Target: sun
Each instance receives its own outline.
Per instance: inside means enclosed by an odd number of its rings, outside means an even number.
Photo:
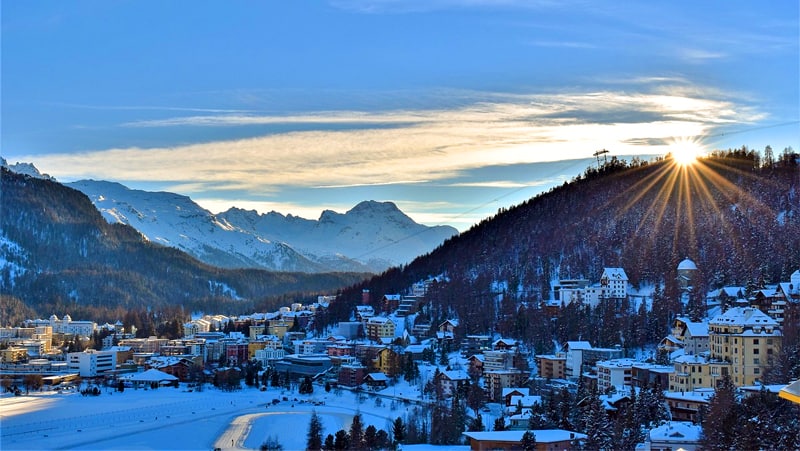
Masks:
[[[691,139],[677,139],[669,144],[669,150],[671,157],[677,165],[683,167],[690,166],[696,162],[699,157],[703,156],[706,152],[702,144]]]

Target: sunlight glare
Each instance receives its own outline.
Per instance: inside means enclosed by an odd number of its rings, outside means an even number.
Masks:
[[[697,160],[697,158],[705,154],[705,150],[701,143],[690,139],[677,139],[669,145],[670,153],[676,164],[683,167],[693,165]]]

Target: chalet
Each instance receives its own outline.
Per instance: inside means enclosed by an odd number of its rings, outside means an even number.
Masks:
[[[700,421],[700,410],[708,408],[710,400],[714,393],[713,389],[704,389],[706,390],[688,391],[681,392],[671,391],[664,391],[664,398],[670,410],[672,419],[679,421],[689,421],[696,422]]]
[[[363,382],[369,387],[373,389],[379,389],[386,388],[388,384],[388,378],[386,374],[379,372],[365,374]]]
[[[707,321],[703,321],[695,322],[686,317],[677,317],[672,330],[672,335],[680,342],[680,346],[684,349],[687,354],[700,354],[709,351],[709,327]]]
[[[502,401],[506,407],[512,406],[511,402],[511,398],[515,397],[524,396],[529,396],[530,389],[521,387],[511,387],[502,389],[501,393]]]
[[[375,313],[373,307],[369,305],[358,305],[355,309],[355,319],[358,321],[364,322],[371,318],[375,316]]]
[[[435,382],[438,386],[441,392],[443,397],[447,398],[451,397],[469,382],[470,378],[466,372],[461,370],[453,370],[451,371],[444,371],[436,374]]]
[[[389,295],[384,295],[381,301],[382,310],[387,314],[396,311],[399,307],[401,299],[401,294],[391,294]]]
[[[517,413],[519,413],[524,410],[528,410],[532,409],[535,405],[543,403],[541,396],[532,395],[528,396],[519,395],[515,395],[510,397],[510,405],[507,405],[507,408]]]
[[[483,354],[471,355],[468,359],[468,373],[482,377],[484,370],[484,358]]]
[[[498,350],[509,350],[516,349],[517,345],[518,345],[517,340],[500,338],[492,343],[492,349],[497,351]]]

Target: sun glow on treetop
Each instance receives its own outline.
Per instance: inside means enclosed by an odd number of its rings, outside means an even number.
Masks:
[[[669,145],[669,149],[671,157],[677,165],[685,167],[694,164],[698,158],[704,155],[706,151],[703,145],[699,142],[689,139],[676,139]]]

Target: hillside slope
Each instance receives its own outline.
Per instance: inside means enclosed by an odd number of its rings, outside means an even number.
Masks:
[[[0,218],[0,293],[17,297],[30,307],[49,315],[52,309],[62,311],[70,306],[86,306],[136,308],[146,307],[182,306],[188,309],[202,309],[212,305],[219,311],[252,307],[252,300],[292,292],[332,291],[362,279],[365,275],[354,273],[318,274],[269,272],[262,270],[224,270],[204,264],[178,250],[148,242],[131,226],[107,223],[87,197],[80,192],[51,181],[14,173],[2,168],[2,214]]]
[[[468,334],[490,331],[498,318],[498,306],[493,300],[497,281],[506,283],[508,298],[531,305],[550,298],[551,282],[560,278],[585,278],[598,281],[604,267],[624,267],[632,284],[663,283],[666,298],[676,298],[676,266],[688,256],[699,266],[701,283],[698,291],[727,284],[784,280],[800,266],[800,179],[796,156],[766,169],[758,166],[756,154],[742,150],[712,156],[684,169],[670,160],[629,164],[614,159],[599,169],[590,168],[581,177],[489,218],[401,269],[395,269],[345,291],[338,315],[345,316],[345,305],[359,302],[363,288],[377,294],[401,292],[417,281],[444,274],[449,282],[435,285],[427,300],[435,307],[433,317],[460,316]]]

